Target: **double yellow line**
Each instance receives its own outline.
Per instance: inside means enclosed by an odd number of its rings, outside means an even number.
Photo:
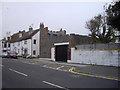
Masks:
[[[95,75],[88,74],[77,72],[74,71],[75,67],[73,67],[68,70],[68,71],[72,73],[82,75],[87,76],[100,78],[107,79],[120,81],[120,79],[116,78],[112,78],[103,76]]]

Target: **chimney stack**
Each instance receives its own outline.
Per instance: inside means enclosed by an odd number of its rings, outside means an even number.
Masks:
[[[29,27],[29,31],[32,31],[33,29],[30,25]]]
[[[44,29],[44,23],[40,23],[40,29]]]

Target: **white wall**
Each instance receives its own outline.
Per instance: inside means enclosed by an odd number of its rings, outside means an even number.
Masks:
[[[16,51],[20,57],[21,56],[23,55],[21,54],[24,54],[22,50],[22,47],[24,51],[25,47],[28,51],[28,54],[31,55],[31,39],[27,39],[27,44],[24,44],[24,41],[26,40],[24,40],[17,42],[11,43],[11,51]],[[21,45],[18,44],[19,42],[20,44]],[[19,53],[18,51],[19,48]]]
[[[21,48],[22,46],[23,48],[28,50],[28,55],[31,55],[31,39],[27,39],[27,44],[24,44],[25,39],[24,41],[23,39],[21,46],[22,44]]]
[[[33,57],[37,57],[39,54],[39,43],[40,39],[39,41],[40,37],[40,31],[38,31],[37,34],[35,34],[32,38],[32,55]],[[36,55],[33,55],[33,51],[35,50],[36,51]],[[36,44],[33,44],[35,38],[36,42]]]
[[[118,61],[119,59],[120,60],[119,58],[118,60],[118,54],[119,56],[120,54],[118,51],[119,50],[94,50],[96,49],[91,50],[79,49],[76,50],[75,48],[71,48],[71,60],[68,61],[71,62],[76,63],[91,64],[101,65],[112,66],[118,66]]]
[[[53,48],[55,47],[51,48],[51,60],[55,61],[55,48]]]
[[[27,49],[28,53],[29,56],[36,57],[39,55],[39,43],[40,39],[39,41],[40,35],[39,37],[40,33],[41,32],[37,32],[32,38],[32,39],[23,40],[18,42],[11,43],[11,51],[16,51],[17,52],[19,56],[23,56],[21,55],[24,54],[24,49]],[[36,52],[36,55],[33,55],[33,50],[37,51]],[[36,44],[33,44],[35,38],[36,42]],[[25,41],[27,41],[27,44],[24,44]],[[19,49],[19,53],[18,51]],[[19,44],[18,45],[18,43],[19,43]],[[16,49],[15,50],[15,48],[16,48]]]
[[[10,46],[9,48],[8,45],[10,43],[6,42],[8,43],[4,42],[2,44],[2,40],[1,42],[1,46],[3,46],[2,51],[3,50],[9,51],[10,50]],[[6,47],[4,47],[5,43],[6,45]]]

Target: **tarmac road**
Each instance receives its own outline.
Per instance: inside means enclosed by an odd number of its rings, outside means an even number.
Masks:
[[[2,65],[0,65],[1,68],[2,66],[2,88],[58,88],[71,90],[73,88],[118,88],[118,81],[116,80],[112,80],[101,78],[87,76],[75,74],[67,71],[68,70],[61,69],[59,69],[64,67],[65,66],[60,66],[53,69],[54,68],[49,68],[47,67],[48,63],[40,64],[33,64],[21,62],[20,63],[19,59],[15,60],[16,59],[8,59],[6,58],[2,60]]]

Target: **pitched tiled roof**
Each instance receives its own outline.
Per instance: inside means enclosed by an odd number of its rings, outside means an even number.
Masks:
[[[28,30],[28,32],[23,31],[19,31],[19,32],[14,34],[11,36],[11,40],[10,40],[7,42],[13,43],[14,42],[18,42],[24,40],[31,39],[33,35],[34,36],[39,30],[38,28],[37,30],[33,30],[30,34]],[[22,37],[19,37],[20,32],[22,35]]]
[[[7,38],[3,38],[1,41],[5,43],[9,42],[10,41],[5,39]]]

